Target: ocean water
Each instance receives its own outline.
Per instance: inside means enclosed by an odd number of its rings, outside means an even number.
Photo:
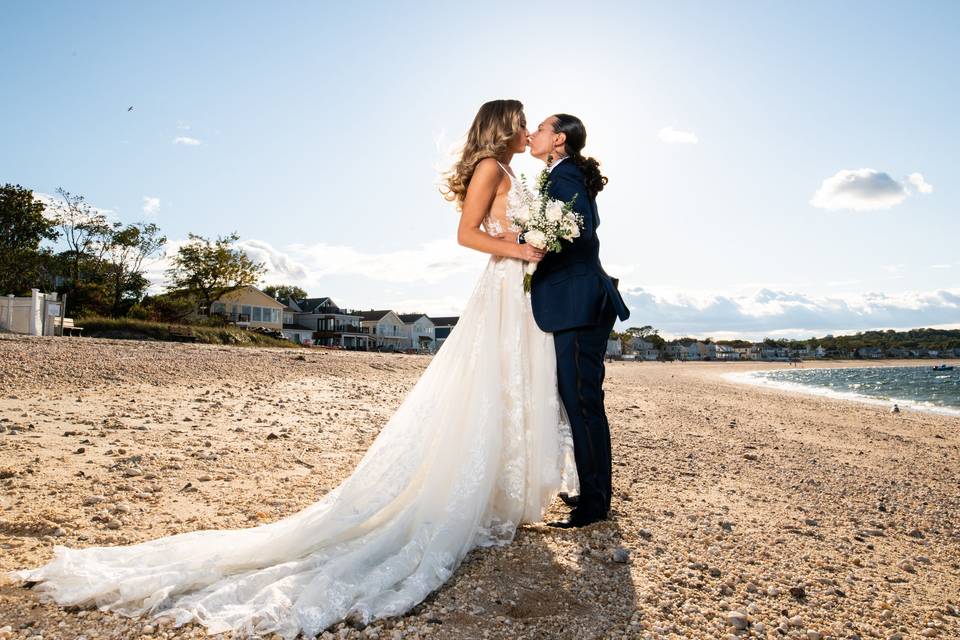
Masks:
[[[795,368],[729,374],[729,378],[748,383],[769,386],[851,400],[856,400],[891,406],[896,402],[900,407],[960,416],[960,364],[947,361],[947,366],[955,365],[953,371],[934,371],[933,366],[938,362],[932,360],[931,365],[892,367],[810,368]]]

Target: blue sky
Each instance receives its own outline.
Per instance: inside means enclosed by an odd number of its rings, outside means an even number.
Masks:
[[[480,103],[493,98],[519,98],[533,124],[559,110],[579,115],[589,128],[586,152],[599,158],[611,183],[598,199],[603,263],[621,282],[634,315],[627,324],[653,324],[666,335],[803,337],[871,328],[960,325],[960,196],[956,191],[960,129],[955,71],[960,65],[960,5],[950,2],[522,3],[356,3],[351,7],[321,3],[68,3],[9,4],[0,27],[0,47],[5,79],[0,109],[0,179],[52,195],[60,185],[124,221],[152,220],[177,244],[191,232],[211,236],[238,231],[246,250],[269,266],[268,282],[290,282],[351,308],[390,307],[439,315],[459,312],[486,260],[453,242],[458,213],[437,194],[438,170],[445,168]],[[514,167],[530,176],[540,169],[535,160],[517,156]]]

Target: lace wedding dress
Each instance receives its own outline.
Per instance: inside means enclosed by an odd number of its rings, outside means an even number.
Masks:
[[[523,262],[492,256],[450,336],[349,477],[314,504],[279,521],[252,528],[187,532],[128,546],[79,548],[54,547],[54,559],[42,567],[11,573],[16,580],[34,582],[42,597],[64,605],[94,606],[128,615],[173,619],[176,626],[195,620],[214,633],[232,630],[240,636],[274,633],[290,640],[302,632],[309,637],[351,615],[366,621],[405,613],[448,580],[466,554],[475,547],[509,543],[520,523],[538,522],[559,490],[577,491],[570,433],[558,396],[553,338],[535,326],[528,298],[522,289]],[[512,180],[506,208],[523,206],[523,188]],[[509,225],[508,218],[490,215],[483,225],[493,235]]]

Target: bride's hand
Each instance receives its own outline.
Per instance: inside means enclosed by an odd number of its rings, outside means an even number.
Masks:
[[[495,236],[499,239],[505,240],[512,243],[517,243],[518,235],[520,235],[516,232],[509,231],[505,231],[500,233]]]
[[[533,246],[526,242],[525,244],[517,245],[520,249],[519,258],[528,262],[537,263],[542,260],[546,252]]]

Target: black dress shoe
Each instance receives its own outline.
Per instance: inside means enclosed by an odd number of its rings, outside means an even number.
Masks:
[[[584,514],[573,511],[567,519],[559,521],[547,523],[550,527],[563,529],[578,528],[587,526],[594,523],[606,520],[607,516],[603,514]]]
[[[566,505],[571,507],[575,507],[579,505],[579,496],[570,496],[566,493],[558,493],[560,498]]]

